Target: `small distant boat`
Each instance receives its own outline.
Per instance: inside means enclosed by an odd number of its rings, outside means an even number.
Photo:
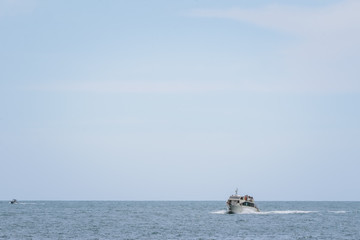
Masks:
[[[238,189],[236,189],[235,194],[230,196],[226,203],[227,203],[228,212],[231,213],[243,213],[256,212],[260,212],[259,208],[256,206],[254,201],[253,197],[252,197],[248,195],[243,195],[245,196],[238,195]]]
[[[17,204],[19,202],[15,199],[12,199],[10,202],[10,204]]]

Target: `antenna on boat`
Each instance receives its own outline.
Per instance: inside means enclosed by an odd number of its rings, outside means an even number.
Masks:
[[[236,188],[235,193],[235,195],[238,195],[238,188]]]

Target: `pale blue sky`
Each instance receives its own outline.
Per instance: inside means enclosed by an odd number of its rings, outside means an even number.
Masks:
[[[313,0],[285,1],[212,1],[208,0],[156,1],[84,1],[0,0],[0,199],[43,200],[225,200],[238,186],[239,192],[252,195],[258,200],[360,200],[359,174],[360,160],[360,67],[360,1]]]

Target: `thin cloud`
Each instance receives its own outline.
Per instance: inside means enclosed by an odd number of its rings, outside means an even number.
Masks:
[[[88,82],[72,83],[47,84],[35,85],[26,88],[28,89],[26,90],[37,91],[70,92],[78,92],[101,93],[194,93],[209,92],[222,91],[232,89],[232,87],[228,85],[224,84],[211,83],[177,82],[169,82],[129,81],[103,81],[99,82],[93,81]]]
[[[360,91],[360,85],[357,77],[360,73],[360,70],[355,66],[354,62],[360,61],[360,18],[360,1],[348,0],[339,3],[321,7],[311,8],[299,7],[284,5],[271,5],[250,9],[237,8],[225,9],[200,9],[192,11],[191,15],[199,17],[222,18],[245,22],[276,31],[288,34],[297,38],[297,41],[289,45],[284,46],[281,50],[282,58],[277,65],[273,63],[275,68],[279,68],[279,73],[281,70],[281,66],[291,74],[281,76],[282,80],[277,79],[278,83],[282,81],[281,85],[285,88],[289,89],[293,87],[298,89],[319,91],[323,90],[328,91]]]
[[[194,93],[198,94],[205,93],[243,93],[247,92],[252,93],[302,93],[306,92],[310,93],[315,92],[334,92],[334,88],[332,86],[324,87],[317,89],[311,89],[304,87],[292,86],[287,83],[271,82],[259,83],[255,80],[245,80],[241,79],[237,82],[214,82],[210,83],[202,82],[148,82],[138,82],[97,81],[70,83],[39,84],[27,86],[22,88],[27,91],[70,93],[72,92],[83,93],[87,93],[104,94],[108,93],[143,94],[181,94]],[[337,89],[337,92],[345,90]]]
[[[191,13],[196,16],[208,17],[225,18],[247,22],[266,28],[295,35],[301,38],[305,44],[315,46],[318,52],[327,56],[332,55],[336,56],[353,53],[354,49],[359,51],[358,43],[360,39],[360,6],[360,1],[345,1],[341,3],[320,8],[308,8],[277,5],[271,5],[256,9],[244,9],[236,8],[224,10],[195,10]]]
[[[340,31],[350,33],[354,30],[360,29],[360,17],[358,13],[360,9],[360,1],[349,0],[333,5],[315,8],[308,8],[283,5],[269,5],[261,8],[253,9],[234,8],[222,10],[214,10],[200,9],[192,11],[192,16],[227,18],[236,20],[249,22],[260,26],[304,36],[318,35],[326,32],[336,34]]]

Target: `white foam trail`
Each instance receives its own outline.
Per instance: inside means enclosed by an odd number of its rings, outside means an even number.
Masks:
[[[294,210],[285,210],[283,211],[262,211],[258,212],[250,211],[246,211],[239,213],[234,213],[237,214],[257,214],[261,215],[276,214],[302,214],[315,213],[319,211],[312,211]],[[213,214],[226,214],[230,213],[226,210],[218,210],[220,211],[216,211],[210,212]],[[335,211],[333,212],[339,213],[343,213],[346,211]]]
[[[329,211],[327,212],[334,213],[347,213],[349,211]]]
[[[255,210],[256,209],[248,208],[243,208],[243,212],[242,210],[241,214],[249,214],[260,213]]]
[[[226,214],[229,212],[225,210],[219,210],[221,211],[216,211],[210,212],[213,214]]]
[[[294,210],[286,210],[282,211],[272,211],[260,212],[255,213],[257,214],[305,214],[319,212],[317,211],[310,211]]]

